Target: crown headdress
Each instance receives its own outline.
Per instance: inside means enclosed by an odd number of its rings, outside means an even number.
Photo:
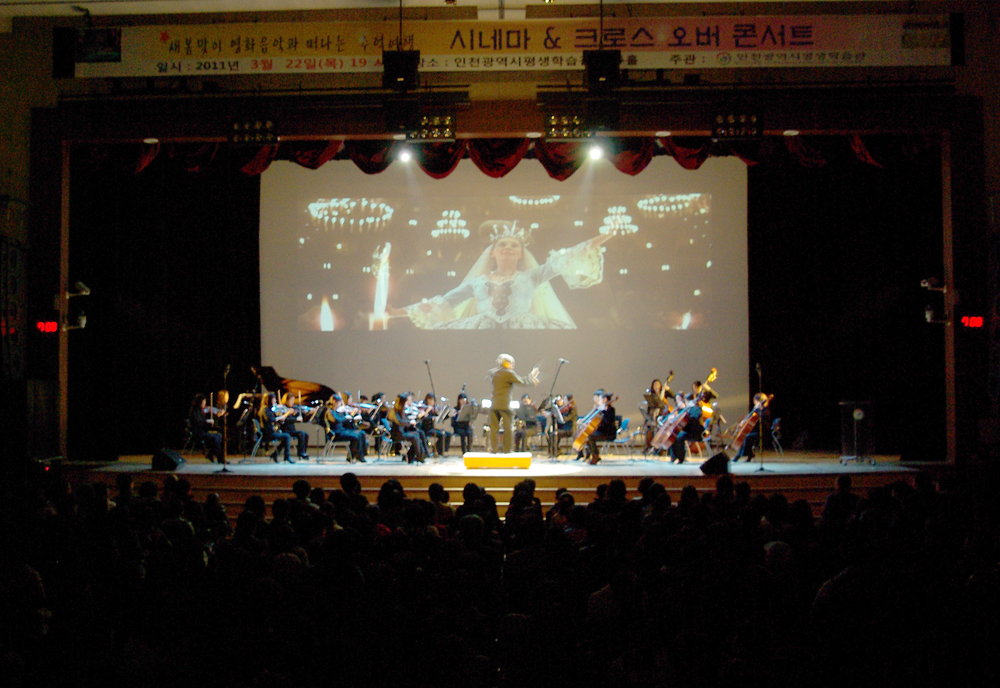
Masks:
[[[494,243],[501,238],[512,237],[519,239],[523,245],[527,245],[530,238],[530,230],[524,227],[517,226],[516,221],[496,220],[490,220],[482,224],[481,231],[488,231],[490,243]]]

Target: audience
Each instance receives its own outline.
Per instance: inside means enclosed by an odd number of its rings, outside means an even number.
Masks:
[[[989,685],[997,676],[994,648],[1000,548],[992,478],[938,484],[924,474],[858,495],[843,475],[815,521],[809,502],[762,494],[723,475],[711,491],[685,486],[676,502],[667,487],[647,478],[632,499],[624,480],[612,480],[586,507],[563,487],[546,513],[530,480],[516,486],[504,521],[491,494],[470,482],[454,510],[442,485],[433,483],[424,499],[408,496],[398,481],[388,480],[370,505],[355,474],[344,474],[339,489],[325,490],[296,480],[291,498],[248,497],[232,528],[217,493],[196,500],[186,480],[172,474],[161,485],[120,475],[113,494],[101,483],[74,486],[57,471],[3,484],[0,507],[3,558],[0,567],[0,665],[8,686],[319,686],[323,685],[404,686],[744,686]]]

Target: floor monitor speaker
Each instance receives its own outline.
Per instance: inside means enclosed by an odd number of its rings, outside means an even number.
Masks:
[[[174,450],[166,448],[161,448],[152,456],[152,470],[157,471],[174,471],[183,466],[186,462],[183,456]]]
[[[708,459],[701,464],[700,468],[703,474],[710,476],[718,476],[728,474],[729,470],[728,466],[729,458],[725,452],[720,452]]]

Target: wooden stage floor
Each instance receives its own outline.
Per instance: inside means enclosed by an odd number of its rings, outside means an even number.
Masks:
[[[146,481],[160,482],[171,474],[188,481],[195,499],[203,500],[209,493],[218,493],[231,519],[235,518],[248,496],[261,495],[269,505],[275,499],[292,496],[292,484],[301,478],[327,491],[339,488],[340,476],[348,472],[356,474],[369,501],[375,503],[381,485],[390,478],[398,480],[409,497],[426,499],[431,483],[441,483],[450,494],[453,506],[461,503],[463,486],[473,481],[494,496],[502,516],[517,483],[529,477],[536,482],[536,495],[546,509],[555,501],[556,489],[568,488],[579,505],[594,500],[598,486],[617,478],[625,481],[630,499],[638,496],[637,487],[642,478],[650,477],[663,484],[675,503],[684,487],[692,484],[698,491],[714,491],[716,477],[703,475],[699,458],[680,465],[634,453],[633,457],[609,456],[594,467],[567,454],[555,459],[537,453],[528,469],[466,469],[458,453],[411,466],[397,459],[348,464],[342,451],[334,457],[279,464],[263,457],[241,463],[241,457],[231,457],[227,473],[221,473],[219,465],[208,462],[202,455],[186,456],[187,461],[174,472],[152,471],[152,455],[121,457],[117,462],[87,465],[69,462],[66,466],[74,481],[101,481],[113,488],[117,474],[130,472],[136,485]],[[856,491],[863,494],[873,487],[910,479],[916,469],[901,465],[898,456],[877,456],[874,463],[841,463],[839,455],[820,452],[786,452],[782,458],[767,451],[762,462],[729,462],[729,472],[735,482],[747,481],[753,493],[773,494],[780,492],[790,501],[805,499],[818,517],[826,496],[834,489],[838,475],[850,474]]]
[[[241,456],[229,456],[228,469],[232,475],[282,477],[319,476],[339,476],[350,471],[359,476],[388,478],[406,476],[453,478],[463,476],[474,482],[474,476],[502,476],[519,478],[598,476],[610,479],[617,477],[704,477],[700,469],[704,459],[694,458],[680,464],[636,453],[631,457],[615,455],[605,456],[598,465],[593,466],[583,461],[576,461],[573,454],[565,454],[555,459],[543,453],[534,453],[528,469],[471,469],[464,466],[461,455],[455,452],[440,458],[428,459],[424,464],[408,464],[394,457],[380,460],[370,455],[367,463],[348,463],[342,451],[331,457],[319,457],[314,451],[309,461],[298,461],[294,464],[276,463],[263,456],[251,460]],[[905,474],[914,470],[901,465],[898,456],[874,456],[873,461],[841,463],[839,456],[828,452],[787,451],[782,457],[766,450],[762,460],[729,462],[729,472],[735,479],[770,474],[777,476],[800,476],[854,474],[869,475],[878,473]],[[105,472],[138,471],[152,471],[152,457],[148,455],[122,456],[119,461],[88,468]],[[184,454],[186,463],[175,472],[179,475],[209,475],[218,473],[222,467],[197,454]]]

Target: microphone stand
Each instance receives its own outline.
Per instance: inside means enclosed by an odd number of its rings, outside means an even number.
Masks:
[[[227,397],[225,413],[221,416],[222,426],[222,433],[221,454],[220,458],[222,465],[222,469],[216,473],[229,473],[227,466],[227,452],[228,430],[228,410],[229,402]],[[227,381],[230,370],[230,366],[228,363],[225,367],[223,377],[223,390],[227,390],[228,386]]]
[[[555,413],[551,419],[549,438],[549,451],[551,459],[558,459],[558,454],[556,449],[558,438],[558,426],[555,417]],[[554,373],[552,384],[545,403],[547,407],[551,408],[554,391],[557,379],[562,367],[566,363],[566,359],[559,359],[559,365],[555,374]]]
[[[764,468],[763,451],[764,415],[765,407],[761,407],[758,420],[758,450],[759,468],[754,472],[771,472]],[[756,365],[756,370],[758,377],[758,392],[763,395],[762,372],[762,367],[759,361]]]

